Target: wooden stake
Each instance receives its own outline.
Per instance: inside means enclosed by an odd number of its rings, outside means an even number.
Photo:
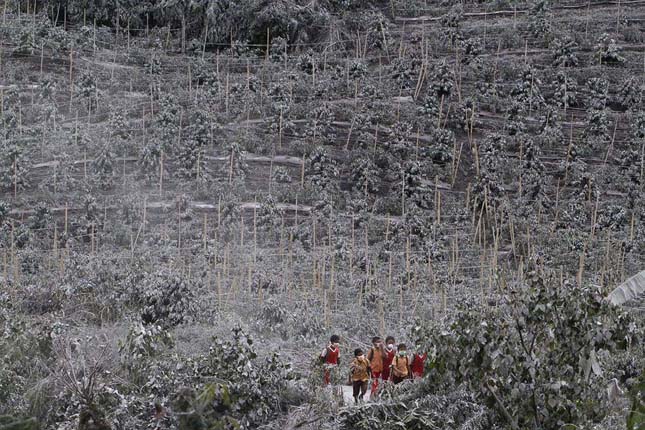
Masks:
[[[69,111],[71,112],[72,107],[73,93],[73,46],[71,50],[70,48],[69,71],[70,91],[70,100]]]
[[[304,188],[305,168],[305,155],[304,153],[302,158],[301,175],[301,188],[305,189]]]
[[[240,244],[239,242],[240,247],[243,247],[244,245],[244,225],[243,212],[241,209],[240,214],[240,227],[239,225],[240,231]]]
[[[207,216],[208,216],[205,212],[203,222],[203,230],[202,234],[203,240],[203,245],[204,251],[206,254],[207,248]]]

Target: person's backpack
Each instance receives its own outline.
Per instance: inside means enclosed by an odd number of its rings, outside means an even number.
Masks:
[[[320,354],[319,359],[320,363],[323,364],[325,363],[327,356],[329,352],[329,348],[326,347],[323,352],[323,353]]]

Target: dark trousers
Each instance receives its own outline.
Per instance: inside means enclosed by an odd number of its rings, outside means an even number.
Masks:
[[[358,401],[360,396],[361,401],[367,391],[368,385],[368,381],[353,381],[353,396],[356,401]]]
[[[408,376],[403,377],[395,376],[397,375],[392,375],[392,380],[394,384],[398,384],[402,382],[406,379],[410,379],[409,378]]]

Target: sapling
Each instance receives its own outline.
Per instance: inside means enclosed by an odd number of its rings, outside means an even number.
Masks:
[[[603,33],[598,39],[595,47],[596,57],[600,65],[622,65],[625,61],[625,57],[622,56],[620,47],[616,43],[614,39],[610,37],[607,33]]]

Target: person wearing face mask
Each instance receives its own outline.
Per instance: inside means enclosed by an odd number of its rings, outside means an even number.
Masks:
[[[412,374],[414,378],[422,378],[424,374],[425,367],[425,363],[427,358],[427,352],[421,352],[421,346],[417,344],[416,347],[416,351],[413,355],[411,362],[411,366]]]
[[[399,344],[397,353],[393,360],[391,368],[392,381],[395,385],[399,383],[406,379],[412,379],[412,371],[410,367],[410,361],[407,355],[407,350],[406,345],[402,343],[403,344]]]
[[[368,384],[371,374],[370,362],[365,356],[362,350],[359,348],[354,351],[354,358],[350,365],[350,371],[353,390],[353,396],[356,403],[364,400],[364,397],[367,391]]]
[[[324,380],[323,378],[324,385],[329,385],[331,382],[331,369],[336,368],[340,363],[340,351],[339,347],[340,337],[337,335],[331,335],[329,343],[327,346],[322,352],[320,356],[320,359],[323,364],[324,368]]]
[[[392,363],[396,355],[395,339],[391,336],[386,337],[385,357],[383,365],[382,378],[385,382],[391,379],[390,371]]]

